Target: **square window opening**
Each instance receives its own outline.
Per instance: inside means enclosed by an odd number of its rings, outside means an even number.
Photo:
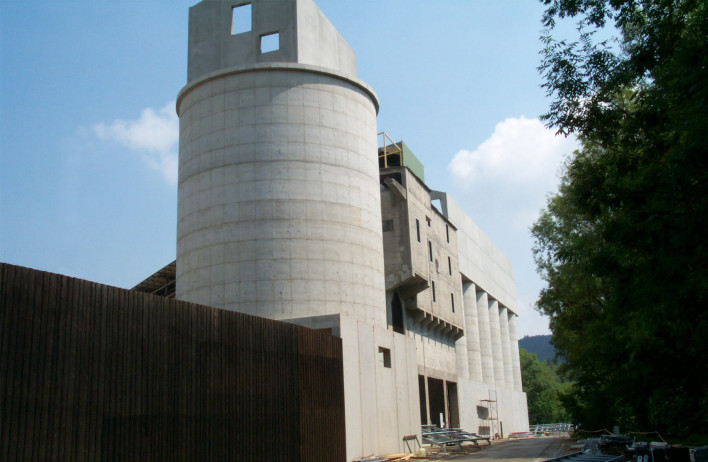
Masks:
[[[279,32],[268,34],[260,36],[260,50],[261,54],[277,51],[279,50]]]
[[[232,27],[231,34],[234,35],[252,31],[252,5],[249,3],[232,7]]]
[[[382,360],[384,367],[389,368],[391,368],[391,354],[390,349],[382,347],[379,347],[378,352],[379,350],[380,359]]]

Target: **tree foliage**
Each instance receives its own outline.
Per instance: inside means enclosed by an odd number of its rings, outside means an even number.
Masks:
[[[563,422],[568,420],[569,416],[564,407],[563,396],[571,385],[560,380],[556,371],[556,366],[546,361],[540,361],[536,355],[525,350],[519,349],[523,388],[527,395],[529,419],[529,424],[537,424]]]
[[[532,229],[537,266],[548,287],[541,292],[536,308],[550,317],[553,342],[575,387],[566,402],[580,423],[599,428],[619,424],[624,428],[657,430],[676,435],[708,434],[708,342],[705,338],[708,326],[708,2],[688,0],[541,0],[546,4],[543,61],[539,68],[553,102],[544,119],[561,133],[577,133],[583,147],[567,160],[557,196],[552,197]],[[579,41],[572,42],[553,38],[556,20],[568,17],[578,18]],[[620,36],[616,44],[594,41],[598,29],[613,24]]]

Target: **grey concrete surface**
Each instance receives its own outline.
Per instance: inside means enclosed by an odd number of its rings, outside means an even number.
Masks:
[[[512,440],[494,441],[491,447],[486,447],[482,442],[482,449],[478,450],[469,454],[460,455],[460,454],[440,456],[431,458],[431,460],[442,461],[477,461],[482,460],[489,461],[493,461],[497,460],[507,462],[542,462],[574,451],[569,449],[569,439],[562,437],[540,437],[534,438]]]

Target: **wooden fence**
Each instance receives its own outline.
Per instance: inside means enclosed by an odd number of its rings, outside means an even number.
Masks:
[[[193,461],[345,461],[344,403],[341,340],[327,333],[279,322],[0,263],[0,460],[59,461],[135,460],[140,461],[176,460]]]

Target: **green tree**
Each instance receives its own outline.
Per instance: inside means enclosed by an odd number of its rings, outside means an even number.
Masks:
[[[708,433],[708,341],[704,338],[708,328],[708,57],[708,2],[687,0],[541,0],[546,4],[543,60],[540,67],[548,94],[554,99],[544,119],[562,133],[578,134],[583,147],[567,160],[558,195],[551,198],[532,230],[537,266],[548,287],[541,292],[536,308],[550,317],[554,346],[566,363],[562,367],[574,384],[566,403],[582,425],[599,428],[618,424],[629,429],[650,429],[681,436]],[[552,37],[557,18],[577,17],[580,36],[574,43]],[[597,31],[610,23],[620,33],[617,43],[594,41]]]
[[[570,384],[561,382],[552,363],[539,361],[536,354],[530,353],[523,349],[519,349],[523,388],[527,395],[529,419],[529,424],[536,424],[560,422],[568,421],[569,417],[562,403],[562,397]]]

